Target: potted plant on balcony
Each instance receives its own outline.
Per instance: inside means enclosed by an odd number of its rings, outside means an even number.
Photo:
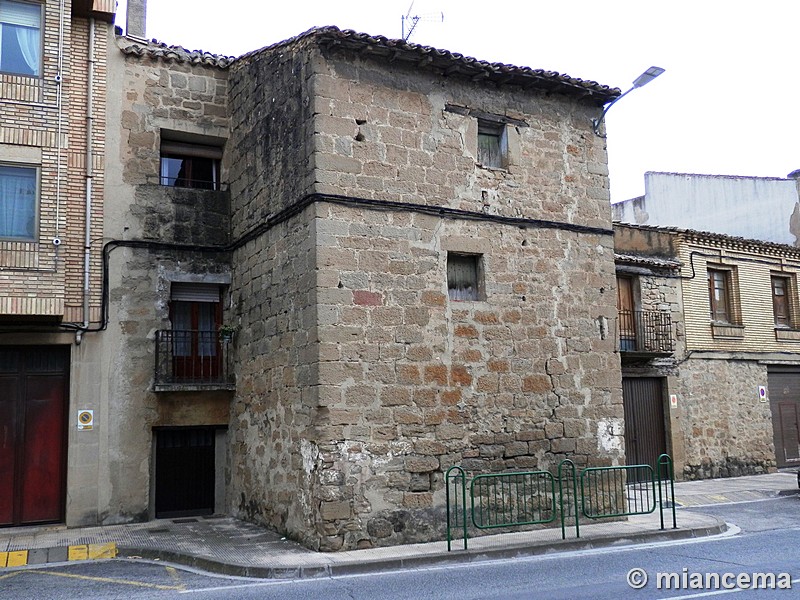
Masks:
[[[220,340],[224,342],[230,342],[238,329],[238,326],[226,324],[222,324],[218,329]]]

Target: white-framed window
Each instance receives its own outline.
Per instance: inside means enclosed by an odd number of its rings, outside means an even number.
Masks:
[[[32,241],[36,239],[37,233],[38,168],[29,166],[0,164],[0,238],[7,238]]]
[[[0,0],[0,72],[22,75],[39,76],[41,72],[41,55],[42,51],[41,36],[41,28],[42,8],[41,4],[11,0]]]

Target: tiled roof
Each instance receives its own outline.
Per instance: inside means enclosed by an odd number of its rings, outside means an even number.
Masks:
[[[712,242],[725,247],[735,247],[739,249],[766,250],[800,256],[800,247],[784,244],[761,240],[751,239],[719,233],[695,230],[670,226],[657,226],[653,225],[624,223],[615,221],[613,227],[624,227],[649,231],[679,235],[688,241]]]
[[[334,26],[313,28],[293,38],[235,57],[215,54],[199,50],[190,51],[180,46],[172,46],[153,40],[148,41],[131,37],[121,37],[120,48],[124,54],[189,64],[226,68],[235,63],[245,62],[261,54],[297,44],[304,40],[312,41],[329,48],[339,48],[351,50],[390,62],[400,62],[430,70],[445,76],[461,76],[475,81],[486,80],[501,84],[511,84],[581,97],[592,98],[598,105],[602,105],[619,96],[620,90],[593,81],[576,78],[553,71],[516,66],[504,63],[483,61],[458,53],[380,36],[374,36],[349,30],[341,30]]]
[[[615,261],[625,263],[646,265],[655,267],[668,268],[673,269],[682,266],[680,261],[650,256],[629,254],[615,253]]]
[[[297,36],[270,46],[248,53],[238,58],[236,62],[247,61],[260,54],[295,44],[304,39],[312,39],[325,46],[353,50],[372,57],[385,59],[390,62],[404,62],[448,76],[460,76],[478,80],[487,80],[502,84],[513,84],[596,99],[598,104],[604,104],[620,95],[620,90],[592,81],[575,78],[553,71],[516,66],[499,62],[491,63],[450,51],[412,43],[399,39],[391,39],[384,36],[374,36],[349,30],[341,30],[334,26],[313,28]]]
[[[226,68],[234,61],[235,57],[214,54],[200,50],[187,50],[181,46],[172,46],[153,40],[147,41],[129,37],[122,37],[120,47],[123,54],[149,58],[154,60],[161,59],[166,61],[222,68]]]

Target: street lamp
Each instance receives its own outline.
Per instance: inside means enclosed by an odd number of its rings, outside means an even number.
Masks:
[[[665,69],[656,66],[652,66],[633,81],[632,87],[616,98],[606,106],[598,119],[593,119],[593,129],[595,134],[600,137],[606,137],[600,133],[600,128],[609,109],[617,102],[633,90],[644,86],[663,73]]]

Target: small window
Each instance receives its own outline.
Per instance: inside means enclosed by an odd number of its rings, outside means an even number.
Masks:
[[[0,0],[0,71],[14,74],[36,76],[40,75],[41,47],[40,33],[41,25],[41,5],[25,2],[20,2],[9,0]]]
[[[710,317],[712,321],[726,323],[735,323],[734,316],[732,310],[732,280],[731,271],[728,270],[708,268],[708,281],[710,308]]]
[[[482,119],[478,119],[478,161],[483,167],[498,168],[505,168],[507,165],[507,144],[505,124]]]
[[[771,276],[774,320],[775,327],[788,328],[792,326],[790,305],[791,307],[790,295],[791,285],[788,277],[780,276]]]
[[[31,167],[0,165],[0,238],[11,238],[23,240],[35,240],[37,229],[37,168]]]
[[[161,146],[161,185],[167,186],[211,190],[219,190],[219,175],[220,161],[222,157],[222,148],[218,147],[163,140]]]
[[[448,294],[451,301],[473,301],[482,299],[481,264],[481,255],[458,254],[448,252],[447,261]]]

